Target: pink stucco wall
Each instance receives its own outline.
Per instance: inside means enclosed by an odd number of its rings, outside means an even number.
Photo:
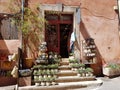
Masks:
[[[115,0],[92,0],[91,4],[90,1],[91,0],[84,0],[84,1],[81,5],[82,21],[84,25],[84,29],[86,29],[86,31],[89,35],[89,36],[94,38],[95,40],[96,45],[100,54],[102,57],[106,62],[108,61],[119,60],[120,52],[120,46],[119,48],[120,43],[118,31],[118,15],[113,8],[117,3]],[[84,35],[84,37],[87,37],[87,35]]]
[[[50,4],[63,3],[65,5],[75,6],[79,6],[81,10],[81,19],[82,19],[80,24],[81,40],[85,39],[86,38],[90,38],[88,37],[94,38],[96,46],[97,46],[97,56],[98,61],[96,65],[91,65],[91,67],[95,68],[97,74],[102,72],[102,66],[103,64],[111,62],[120,63],[120,42],[118,28],[118,15],[113,8],[116,4],[117,6],[117,0],[73,0],[75,1],[71,0],[30,0],[29,3],[30,6],[33,7],[36,5],[41,4]]]
[[[97,46],[98,62],[97,67],[103,67],[100,65],[106,63],[111,62],[115,62],[120,63],[120,44],[118,28],[118,15],[113,8],[116,4],[117,6],[117,0],[29,0],[29,5],[32,7],[36,6],[34,5],[45,4],[50,4],[63,3],[65,5],[75,6],[79,6],[81,10],[81,19],[82,19],[80,24],[81,40],[84,40],[82,39],[90,37],[94,38],[96,46]],[[2,2],[6,3],[4,2],[6,1],[2,0],[0,2],[0,8],[1,7],[4,6]],[[4,7],[6,8],[2,11],[7,10],[6,7]],[[9,46],[8,44],[7,46]],[[93,66],[94,68],[94,65]],[[1,5],[2,4],[2,6]]]
[[[95,39],[95,43],[101,56],[103,60],[108,61],[115,60],[119,60],[120,52],[120,48],[119,46],[120,44],[118,30],[118,15],[113,8],[116,4],[117,6],[117,0],[84,0],[75,0],[73,3],[73,0],[30,0],[28,4],[32,6],[44,3],[45,4],[49,4],[64,3],[62,4],[67,5],[80,6],[81,12],[81,17],[82,21],[80,25],[81,29],[80,30],[83,38],[91,37]]]
[[[11,54],[19,52],[18,51],[18,47],[20,47],[20,42],[21,44],[20,40],[0,40],[0,50],[4,51],[4,50],[9,52]]]

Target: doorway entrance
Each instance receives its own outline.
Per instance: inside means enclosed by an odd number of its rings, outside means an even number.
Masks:
[[[71,32],[71,26],[73,25],[69,24],[60,24],[60,54],[63,58],[66,57],[64,58],[69,57],[69,53],[70,49],[69,50],[70,47],[69,46],[70,38],[69,40]]]
[[[45,14],[45,18],[48,22],[45,27],[45,39],[47,43],[48,52],[56,52],[61,55],[62,58],[66,58],[69,57],[70,45],[70,38],[73,28],[73,14],[65,14],[57,12],[60,14],[54,14],[46,12]]]

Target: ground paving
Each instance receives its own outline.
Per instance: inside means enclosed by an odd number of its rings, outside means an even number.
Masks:
[[[97,86],[93,86],[93,85],[86,88],[75,89],[78,90],[120,90],[120,76],[112,78],[104,77],[100,77],[96,78],[99,79],[103,81],[103,83],[102,84],[98,86],[97,84]],[[15,89],[15,85],[11,86],[0,87],[0,90],[15,90],[14,87]],[[34,90],[34,89],[33,88],[33,90]],[[69,90],[70,90],[70,89],[69,88]]]

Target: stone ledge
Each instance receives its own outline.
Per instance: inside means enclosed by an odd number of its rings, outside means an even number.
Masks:
[[[69,89],[73,90],[78,88],[82,88],[91,87],[91,86],[96,87],[101,86],[103,82],[101,81],[103,80],[98,79],[94,81],[90,81],[76,82],[63,83],[59,83],[59,85],[51,86],[29,86],[23,87],[19,87],[19,90],[69,90]]]

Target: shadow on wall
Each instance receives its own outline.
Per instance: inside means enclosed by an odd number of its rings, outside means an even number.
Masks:
[[[0,60],[7,60],[7,58],[10,53],[4,40],[0,40]],[[2,19],[0,19],[0,30],[1,32],[1,27],[2,23],[1,24]],[[2,39],[2,36],[0,32],[0,36]],[[3,47],[4,45],[4,49]]]
[[[98,48],[97,47],[96,45],[96,58],[97,56],[96,64],[91,64],[90,67],[93,68],[94,72],[95,75],[98,76],[102,76],[103,75],[102,68],[102,61],[104,61],[100,53]],[[81,34],[84,39],[91,38],[93,37],[91,35],[90,37],[90,35],[86,28],[84,23],[82,22],[84,21],[81,21],[80,26],[80,30]],[[93,38],[93,39],[94,39],[95,38]]]

